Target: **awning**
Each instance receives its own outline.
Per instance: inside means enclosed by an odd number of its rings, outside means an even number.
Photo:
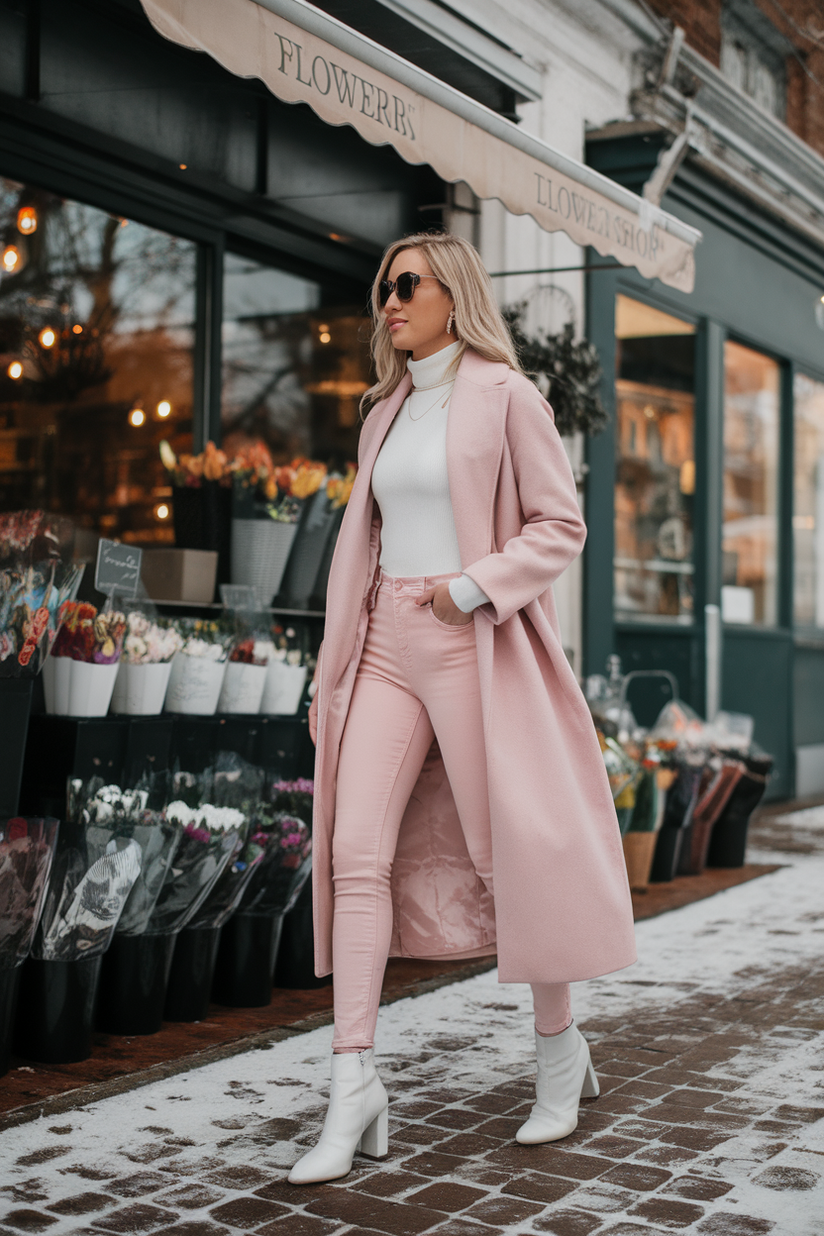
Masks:
[[[190,49],[205,51],[234,75],[260,79],[282,102],[306,102],[322,120],[332,125],[350,124],[371,145],[391,144],[408,163],[429,164],[445,182],[466,182],[480,199],[497,198],[514,214],[532,216],[545,231],[564,231],[572,240],[687,293],[694,285],[694,248],[702,234],[630,191],[525,132],[514,124],[302,0],[141,0],[151,22],[161,35]]]

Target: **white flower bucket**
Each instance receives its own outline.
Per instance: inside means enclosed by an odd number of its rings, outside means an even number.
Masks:
[[[118,668],[118,663],[107,665],[77,661],[67,657],[47,658],[54,663],[48,670],[44,667],[47,711],[57,715],[80,717],[104,717],[108,712]]]
[[[165,703],[166,711],[186,714],[213,715],[216,711],[226,669],[226,661],[218,662],[202,657],[193,657],[179,651],[173,659]]]
[[[108,712],[119,664],[104,665],[77,661],[67,657],[55,657],[49,656],[44,664],[44,686],[47,712],[53,715],[81,717],[94,717],[105,716]]]
[[[217,711],[221,713],[258,713],[267,677],[267,666],[262,666],[238,662],[228,662],[219,700]]]
[[[112,698],[111,708],[113,713],[131,715],[158,715],[162,710],[173,662],[136,664],[121,662],[119,668]]]
[[[269,663],[260,709],[262,713],[281,715],[294,715],[300,704],[307,677],[307,666],[292,665],[280,660],[274,660]]]
[[[261,608],[268,608],[279,589],[298,524],[280,522],[266,518],[248,520],[232,519],[231,564],[232,584],[254,587],[258,603]]]
[[[48,655],[44,661],[42,673],[45,699],[46,713],[52,715],[58,715],[65,714],[65,710],[68,704],[68,670],[62,669],[65,658],[58,658]]]

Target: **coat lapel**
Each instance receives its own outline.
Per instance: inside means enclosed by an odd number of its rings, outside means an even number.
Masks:
[[[494,547],[494,521],[495,497],[504,441],[508,399],[505,383],[510,371],[505,365],[487,361],[472,351],[467,351],[461,360],[449,409],[447,432],[447,465],[451,500],[462,564],[465,568],[490,553]]]

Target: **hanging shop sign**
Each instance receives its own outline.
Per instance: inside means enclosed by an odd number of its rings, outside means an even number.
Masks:
[[[444,181],[466,182],[480,199],[498,198],[513,214],[532,216],[545,231],[563,231],[575,242],[687,293],[694,285],[694,249],[702,234],[635,194],[520,129],[514,124],[301,0],[141,0],[149,19],[161,35],[191,49],[205,51],[236,76],[260,79],[281,101],[307,103],[322,120],[332,125],[350,124],[371,145],[391,144],[409,163],[430,165]]]

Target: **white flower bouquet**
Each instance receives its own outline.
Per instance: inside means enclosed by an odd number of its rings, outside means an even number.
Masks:
[[[158,620],[137,609],[128,613],[126,631],[111,707],[113,713],[132,715],[156,715],[161,712],[169,681],[173,657],[182,646],[183,640],[175,624]]]
[[[173,660],[165,704],[166,711],[189,714],[213,715],[217,708],[229,655],[233,644],[233,632],[224,622],[198,619],[183,619],[178,623],[181,645]]]

